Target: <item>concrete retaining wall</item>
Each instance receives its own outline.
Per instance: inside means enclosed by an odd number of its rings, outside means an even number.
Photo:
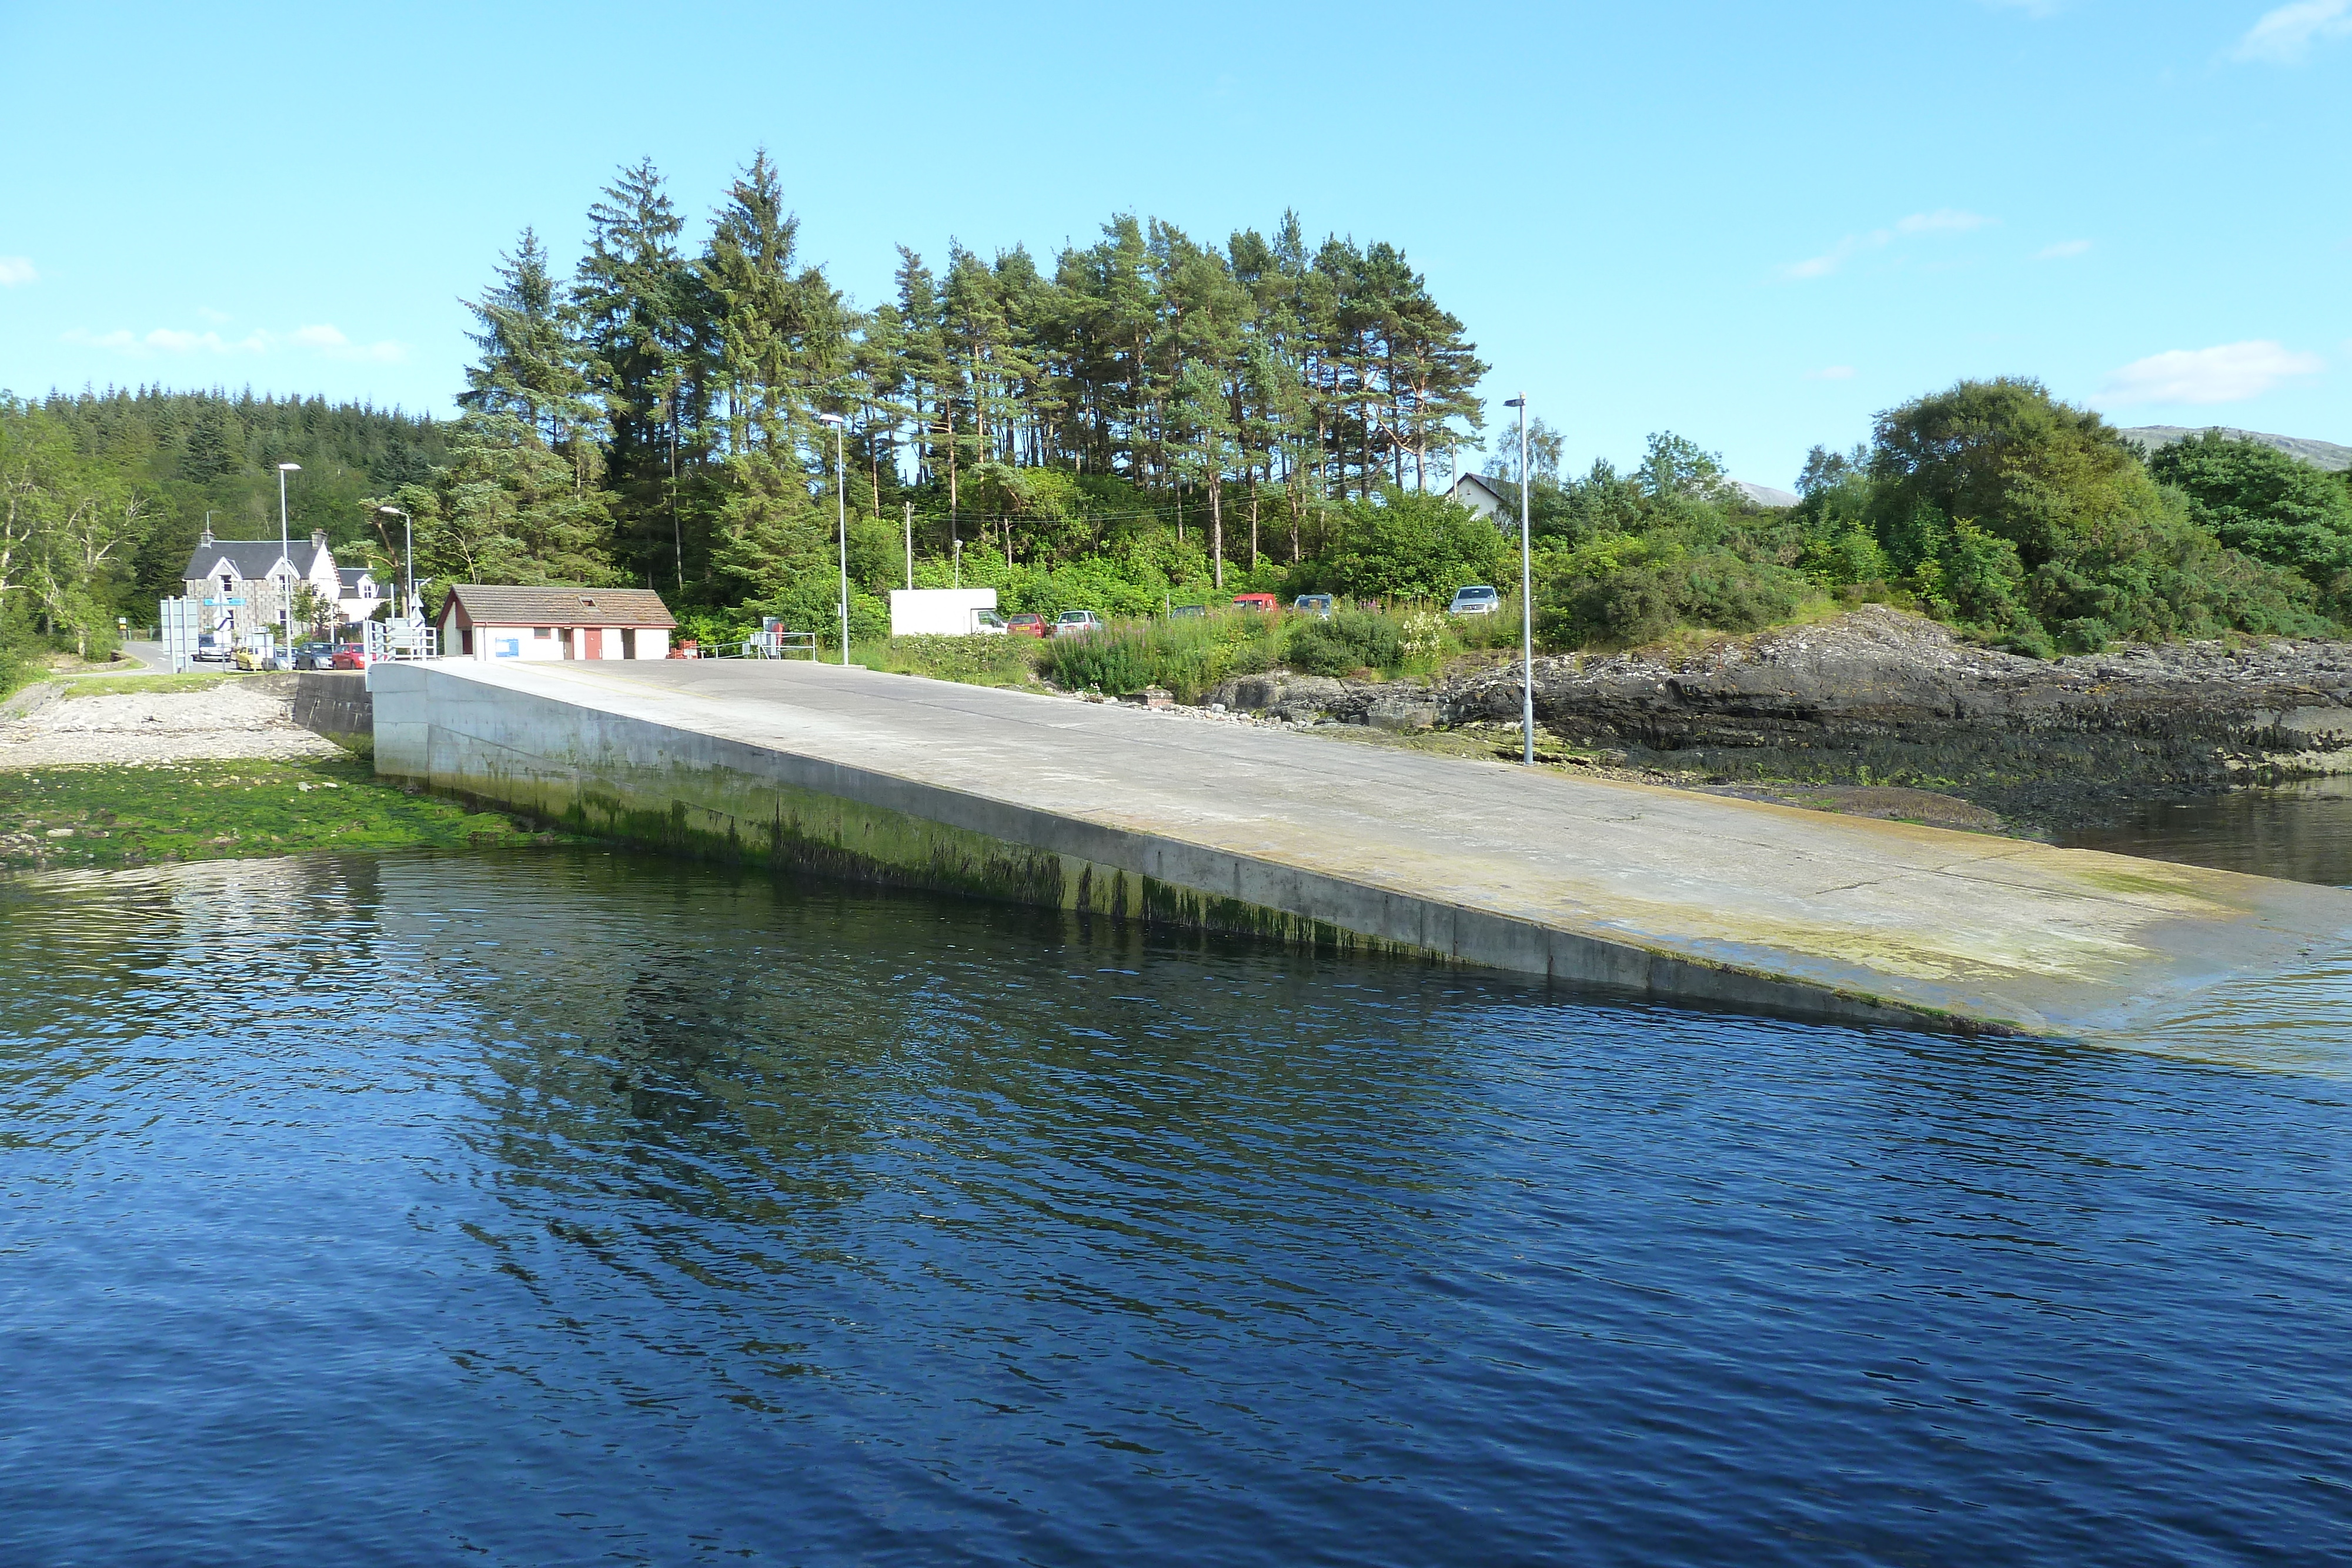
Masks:
[[[373,745],[374,730],[374,706],[365,674],[358,672],[301,672],[293,676],[291,719],[299,727],[360,750]]]

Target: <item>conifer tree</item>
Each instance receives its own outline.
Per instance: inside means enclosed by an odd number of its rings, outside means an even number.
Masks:
[[[595,416],[559,287],[548,270],[546,251],[532,228],[525,227],[512,253],[499,256],[495,284],[468,307],[479,329],[468,335],[480,352],[479,361],[466,371],[469,389],[457,399],[462,408],[516,415],[551,448],[565,448],[572,434]]]

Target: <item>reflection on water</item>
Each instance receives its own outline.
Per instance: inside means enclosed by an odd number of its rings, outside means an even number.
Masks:
[[[2272,788],[2246,789],[2195,801],[2143,803],[2108,824],[2076,830],[2060,841],[2066,845],[2310,883],[2352,886],[2352,779],[2335,778]]]
[[[2013,1041],[1965,1041],[1599,1004],[1427,969],[1086,930],[1019,910],[823,888],[588,852],[536,857],[254,862],[0,883],[0,1318],[10,1380],[0,1416],[0,1562],[676,1562],[709,1553],[781,1562],[2326,1562],[2352,1521],[2352,1388],[2339,1347],[2352,1291],[2345,1091],[2331,1080]]]

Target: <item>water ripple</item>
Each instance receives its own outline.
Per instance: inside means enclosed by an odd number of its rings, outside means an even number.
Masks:
[[[0,1561],[671,1563],[716,1552],[781,1562],[2011,1563],[2330,1561],[2352,1523],[2345,1087],[2332,1077],[2082,1047],[1858,1031],[1581,1001],[1430,970],[1081,929],[1028,912],[807,886],[591,852],[530,857],[237,862],[0,885],[0,1314],[11,1380],[0,1425]],[[2183,1029],[2244,1030],[2262,998],[2239,997]]]

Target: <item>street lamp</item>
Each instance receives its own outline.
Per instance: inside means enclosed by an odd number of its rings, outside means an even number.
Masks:
[[[848,586],[846,579],[845,417],[835,413],[821,413],[818,420],[834,427],[836,436],[836,486],[840,569],[839,588],[839,622],[841,643],[841,663],[845,668],[850,664],[848,598]]]
[[[382,505],[377,509],[380,514],[400,517],[404,522],[405,599],[410,616],[414,618],[416,612],[413,552],[413,520],[408,513],[389,505]]]
[[[1535,761],[1534,715],[1532,694],[1532,611],[1530,530],[1530,497],[1528,466],[1527,401],[1525,394],[1506,402],[1506,406],[1518,410],[1520,508],[1522,533],[1523,698],[1523,765],[1532,767]]]
[[[281,563],[290,574],[290,531],[289,524],[286,475],[299,470],[300,465],[285,461],[277,465],[279,481],[281,508]],[[290,625],[292,584],[290,580],[282,584],[280,615],[282,626],[281,635],[287,645],[291,646]]]

